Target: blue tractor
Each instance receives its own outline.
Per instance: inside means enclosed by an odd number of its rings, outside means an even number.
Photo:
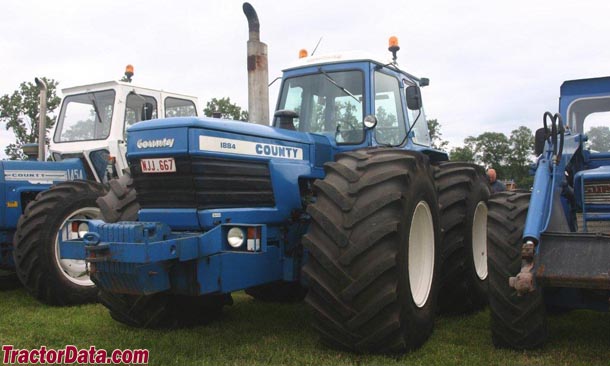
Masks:
[[[536,132],[535,153],[537,157],[534,182],[531,192],[506,192],[495,195],[489,201],[488,257],[489,277],[489,302],[492,316],[491,323],[493,342],[498,348],[531,349],[543,346],[548,336],[547,313],[575,309],[609,310],[610,290],[610,168],[610,130],[608,120],[610,113],[610,77],[567,81],[562,84],[558,114],[544,113],[544,127]]]
[[[122,188],[122,197],[135,192],[140,221],[72,220],[65,228],[61,248],[62,259],[87,259],[91,277],[100,289],[100,299],[115,320],[137,327],[167,327],[200,324],[218,316],[223,306],[232,303],[231,292],[243,290],[260,301],[295,301],[305,297],[315,317],[315,325],[324,343],[355,351],[400,352],[418,347],[430,336],[439,303],[445,311],[462,312],[479,309],[485,304],[487,279],[486,242],[488,185],[483,169],[469,163],[447,162],[447,154],[431,147],[419,89],[428,83],[400,69],[396,63],[397,40],[392,37],[389,48],[395,58],[388,62],[357,54],[304,57],[284,71],[273,126],[208,118],[187,118],[145,121],[128,129],[127,155],[132,181]],[[250,27],[249,50],[267,50],[258,43],[258,18],[248,3],[243,5]],[[253,74],[266,65],[265,51],[248,56],[248,69]],[[123,207],[120,197],[111,194],[112,207]],[[116,210],[114,217],[123,220],[121,208]]]
[[[196,115],[197,99],[189,96],[141,87],[127,82],[109,81],[62,89],[63,98],[54,132],[49,142],[50,161],[0,161],[0,194],[4,203],[0,213],[0,288],[11,288],[23,283],[27,291],[42,302],[53,305],[67,305],[95,301],[97,297],[97,289],[90,279],[85,261],[62,259],[59,252],[58,231],[68,219],[99,218],[112,219],[112,215],[103,216],[96,200],[111,191],[121,192],[113,178],[122,176],[127,164],[125,157],[125,130],[129,125],[147,119],[179,115]],[[35,145],[24,147],[24,152],[33,159],[47,155]],[[132,205],[122,210],[134,218],[138,210],[129,209]],[[133,77],[133,68],[125,73]],[[44,127],[40,135],[44,136]]]

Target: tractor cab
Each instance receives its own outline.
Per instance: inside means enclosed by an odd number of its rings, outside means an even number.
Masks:
[[[98,181],[106,180],[109,159],[117,163],[111,167],[111,176],[121,176],[123,169],[128,166],[125,159],[127,132],[127,128],[135,123],[146,120],[169,117],[197,116],[198,103],[195,97],[137,86],[125,81],[111,81],[62,89],[64,96],[53,135],[50,139],[50,151],[53,160],[60,161],[67,158],[82,157],[87,161],[87,166],[92,168],[89,173]]]
[[[357,146],[388,146],[431,152],[429,134],[421,98],[420,87],[428,85],[428,80],[417,78],[399,69],[394,61],[384,61],[359,53],[348,53],[303,57],[284,71],[283,81],[274,116],[274,126],[277,128],[312,133],[326,136],[338,151],[352,150]]]

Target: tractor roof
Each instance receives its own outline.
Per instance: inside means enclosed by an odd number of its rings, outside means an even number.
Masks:
[[[161,93],[170,94],[177,96],[187,97],[191,99],[197,99],[196,97],[183,94],[165,91],[161,89],[155,89],[141,86],[131,83],[120,81],[113,80],[104,82],[89,84],[65,88],[61,90],[64,95],[80,93],[91,91],[101,90],[108,89],[114,89],[118,87],[133,88],[137,88],[141,90],[147,90],[151,92],[157,92]]]
[[[310,56],[301,58],[289,65],[285,70],[286,70],[324,64],[341,63],[361,61],[367,61],[379,64],[380,65],[384,65],[391,63],[391,59],[386,60],[382,60],[364,52],[356,51],[339,53]]]
[[[610,94],[610,77],[599,77],[597,78],[581,79],[565,81],[561,86],[561,96],[566,96],[575,95],[582,96],[586,95],[603,94]]]
[[[360,51],[352,51],[349,52],[329,54],[310,56],[301,58],[291,64],[285,69],[282,71],[288,71],[306,67],[339,63],[360,62],[370,62],[382,66],[391,65],[390,67],[400,72],[404,75],[413,80],[419,82],[420,79],[399,68],[399,65],[392,65],[392,61],[390,58],[385,60]],[[423,87],[428,84],[422,84]]]

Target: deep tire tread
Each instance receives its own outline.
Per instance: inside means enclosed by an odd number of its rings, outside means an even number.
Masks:
[[[388,148],[372,148],[337,154],[336,161],[325,164],[326,178],[314,184],[318,198],[306,211],[313,217],[308,232],[303,238],[302,244],[311,254],[302,272],[310,286],[306,301],[314,313],[314,326],[324,344],[350,351],[396,353],[419,347],[431,334],[436,299],[437,283],[435,274],[429,301],[425,309],[431,304],[431,310],[421,319],[410,319],[404,302],[412,302],[410,290],[405,294],[404,281],[401,277],[402,263],[400,240],[405,220],[403,212],[408,202],[415,202],[416,198],[410,198],[415,188],[410,189],[413,181],[428,190],[434,217],[438,218],[432,170],[426,157],[420,153]]]
[[[528,349],[534,349],[542,347],[548,337],[545,306],[541,290],[537,288],[534,292],[521,296],[517,296],[516,291],[508,285],[508,278],[515,275],[520,271],[521,263],[521,256],[522,236],[529,203],[530,194],[517,192],[501,192],[493,196],[489,203],[488,241],[489,283],[489,300],[491,312],[491,323],[492,339],[495,346],[499,348],[508,348],[521,350]]]
[[[59,216],[70,213],[64,211],[68,210],[74,202],[79,201],[82,208],[86,205],[96,207],[94,200],[107,192],[106,187],[96,182],[76,180],[58,184],[38,194],[34,201],[30,202],[23,215],[19,219],[14,237],[14,257],[17,275],[29,293],[42,302],[52,305],[72,305],[93,302],[97,300],[97,291],[94,286],[78,286],[66,280],[56,267],[54,255],[55,236],[60,228],[53,226]]]
[[[443,162],[435,166],[434,175],[438,192],[441,220],[442,241],[441,248],[442,252],[441,287],[439,295],[439,312],[447,314],[461,314],[481,310],[487,304],[487,281],[479,279],[475,271],[472,251],[471,232],[473,216],[477,204],[482,201],[486,202],[490,196],[490,191],[485,174],[482,168],[473,164],[461,162]]]

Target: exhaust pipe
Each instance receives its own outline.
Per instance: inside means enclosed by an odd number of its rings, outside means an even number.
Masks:
[[[248,91],[248,106],[249,120],[255,123],[263,125],[269,125],[269,98],[268,75],[268,68],[267,45],[260,41],[260,23],[256,12],[252,5],[247,2],[243,3],[243,11],[248,21],[249,31],[249,38],[247,44]]]
[[[46,130],[47,101],[47,86],[44,80],[40,79],[36,77],[35,82],[40,90],[39,98],[40,98],[39,130],[38,135],[38,161],[44,161],[45,159]]]

